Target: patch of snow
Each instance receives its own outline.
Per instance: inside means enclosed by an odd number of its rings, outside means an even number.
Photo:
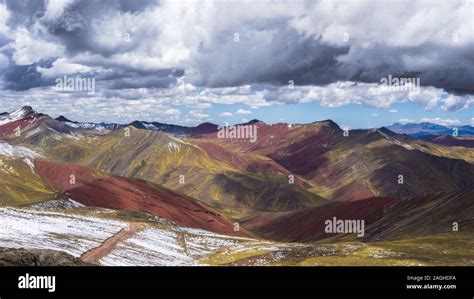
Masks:
[[[71,209],[84,207],[86,206],[74,200],[69,198],[69,199],[65,200],[61,199],[49,200],[50,201],[43,202],[29,206],[32,208],[41,209],[59,210],[57,209]]]
[[[202,265],[216,253],[233,255],[234,253],[264,251],[272,253],[267,259],[276,260],[287,250],[289,245],[240,237],[226,236],[203,230],[181,227],[174,225],[164,224],[160,227],[149,227],[136,233],[129,238],[119,241],[109,254],[102,258],[99,263],[103,265],[124,266],[169,266]],[[0,208],[0,247],[50,249],[63,251],[78,257],[88,250],[100,246],[103,241],[127,227],[128,223],[123,221],[106,219],[90,215],[86,216],[78,214],[48,211],[39,209],[55,209],[62,205],[71,206],[81,205],[70,200],[61,202],[51,201],[34,205],[33,208],[24,209],[10,208]]]
[[[65,124],[69,126],[74,128],[78,128],[92,130],[96,130],[100,132],[103,132],[107,130],[105,126],[93,123],[79,123],[65,122]]]
[[[26,158],[24,158],[23,161],[30,167],[33,172],[34,169],[34,163],[30,160],[32,159]]]
[[[413,150],[413,149],[410,145],[406,144],[405,144],[394,138],[389,137],[388,135],[379,130],[377,130],[384,138],[396,145],[404,147],[404,148],[409,150]]]
[[[42,130],[39,127],[35,128],[35,129],[28,132],[27,133],[25,136],[28,138],[41,132]]]
[[[100,260],[101,265],[120,266],[185,266],[205,265],[199,261],[208,258],[215,253],[225,251],[231,254],[240,251],[250,251],[260,250],[277,251],[283,249],[275,243],[258,241],[253,239],[223,235],[199,229],[179,227],[171,227],[166,229],[158,228],[149,228],[139,232],[132,237],[124,241],[118,243],[111,253]]]
[[[25,147],[19,146],[13,146],[9,144],[0,142],[0,155],[7,156],[7,157],[24,158],[28,158],[33,159],[41,157],[42,156],[38,153],[32,150]]]
[[[155,125],[146,123],[142,123],[142,124],[146,129],[153,130],[157,130],[157,127]]]
[[[103,241],[127,226],[126,222],[123,222],[95,217],[70,214],[29,209],[0,208],[0,247],[17,248],[26,248],[49,249],[64,251],[76,257],[78,257],[87,251],[100,245]]]
[[[152,228],[137,233],[133,237],[119,243],[111,253],[105,257],[101,259],[100,263],[104,265],[135,265],[139,266],[156,265],[167,266],[178,265],[193,264],[193,259],[188,256],[177,240],[176,235],[173,231],[156,228]]]
[[[181,147],[177,144],[174,142],[168,142],[168,144],[167,144],[169,152],[179,152],[181,149]]]

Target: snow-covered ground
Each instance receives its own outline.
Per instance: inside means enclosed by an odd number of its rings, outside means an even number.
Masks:
[[[76,215],[64,213],[41,211],[29,209],[0,208],[0,247],[50,249],[63,251],[77,257],[89,249],[99,246],[104,240],[121,230],[122,228],[127,227],[127,223],[118,221],[108,220],[96,217]]]
[[[33,171],[34,167],[34,164],[32,160],[36,158],[40,158],[42,155],[28,148],[20,146],[13,146],[6,143],[0,142],[0,166],[4,172],[8,173],[12,173],[13,169],[5,163],[1,156],[5,156],[9,158],[21,158]]]
[[[13,146],[9,144],[1,142],[0,143],[0,155],[7,156],[7,157],[24,158],[30,158],[32,159],[37,158],[42,156],[38,153],[32,150],[25,147],[19,146]]]
[[[139,232],[132,237],[124,241],[120,242],[110,254],[100,260],[101,265],[128,266],[151,266],[155,265],[166,266],[193,264],[193,260],[191,256],[187,255],[183,247],[178,240],[175,232],[168,230],[153,228]]]
[[[119,241],[109,254],[102,258],[98,263],[108,266],[165,266],[206,265],[206,260],[216,253],[222,252],[230,254],[246,251],[258,251],[277,252],[285,248],[285,245],[281,244],[246,238],[221,235],[204,230],[180,227],[167,221],[158,220],[156,226],[151,226],[134,234],[130,238]],[[78,257],[90,249],[100,246],[104,240],[119,232],[123,228],[128,227],[128,222],[105,219],[98,216],[73,214],[73,210],[69,209],[65,212],[54,212],[43,209],[56,207],[37,205],[41,210],[34,208],[25,209],[9,208],[0,208],[0,247],[50,249],[63,251]]]
[[[377,130],[384,138],[393,143],[399,146],[405,147],[404,148],[409,150],[413,150],[413,149],[410,145],[403,143],[398,140],[394,138],[392,138],[383,132],[379,130]]]
[[[66,200],[60,199],[56,199],[43,202],[37,204],[31,205],[32,208],[48,210],[69,209],[71,209],[84,207],[86,206],[70,198]]]
[[[120,266],[173,266],[206,265],[200,260],[204,260],[215,253],[224,251],[231,253],[248,250],[268,250],[270,251],[282,249],[271,242],[264,242],[252,239],[222,235],[203,230],[188,228],[179,228],[175,227],[167,229],[149,228],[139,232],[132,237],[119,243],[112,252],[100,261],[101,265]]]

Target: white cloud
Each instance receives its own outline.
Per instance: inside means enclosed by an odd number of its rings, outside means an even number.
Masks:
[[[376,83],[337,82],[324,86],[309,86],[297,87],[292,91],[286,93],[293,93],[292,98],[299,98],[301,102],[318,101],[323,107],[338,107],[349,104],[362,104],[369,107],[378,108],[389,108],[393,103],[414,102],[423,106],[428,110],[434,109],[438,102],[442,102],[447,94],[444,90],[431,87],[421,87],[419,92],[387,89],[383,86]],[[281,92],[285,93],[285,88],[281,87]]]
[[[161,118],[169,116],[162,111],[179,107],[188,107],[192,112],[188,114],[189,120],[210,120],[209,114],[203,112],[203,110],[212,108],[214,104],[224,105],[229,104],[245,105],[250,108],[255,108],[286,104],[295,104],[309,102],[318,102],[321,106],[335,108],[350,104],[360,104],[368,107],[388,109],[394,103],[404,103],[416,100],[413,96],[406,92],[395,92],[379,94],[373,90],[378,88],[378,84],[369,84],[349,82],[340,82],[323,86],[297,86],[292,90],[287,87],[280,87],[269,85],[261,85],[226,88],[191,88],[183,94],[182,85],[177,85],[170,88],[152,88],[109,90],[105,89],[102,82],[97,80],[96,93],[93,102],[91,96],[79,93],[67,94],[55,94],[51,87],[36,88],[29,91],[18,92],[6,91],[8,101],[4,101],[6,107],[14,109],[27,97],[32,106],[45,113],[51,113],[50,107],[43,104],[56,100],[56,105],[60,111],[74,113],[79,119],[94,118],[99,121],[104,120],[121,122],[123,117],[147,120],[167,120]],[[426,108],[435,103],[444,103],[446,92],[429,87],[427,93],[422,86],[420,94],[430,94],[435,97],[427,101],[421,99],[418,104]],[[56,72],[76,70],[74,64],[71,69],[68,63],[60,64],[61,60],[54,69]],[[89,111],[94,105],[98,108],[92,113],[76,113],[74,107],[78,107],[79,103],[84,103],[84,111]],[[124,107],[123,113],[108,113],[109,107]],[[252,110],[238,109],[234,115],[250,115],[242,112]],[[230,117],[233,113],[225,112],[220,117]],[[158,106],[159,110],[154,111],[154,107]],[[29,96],[33,93],[34,97]]]
[[[63,14],[64,11],[66,7],[72,3],[73,3],[73,0],[59,0],[61,1],[55,0],[48,0],[50,1],[46,1],[46,11],[43,17],[43,18],[47,20],[51,20],[56,18]]]
[[[192,110],[188,112],[189,117],[196,120],[202,120],[210,118],[210,116],[209,115],[195,110]]]
[[[67,61],[68,60],[64,58],[60,58],[54,61],[51,68],[47,68],[37,67],[37,71],[41,73],[46,78],[52,78],[69,74],[88,72],[92,71],[93,69],[89,67],[79,64],[72,63]]]
[[[7,22],[9,18],[10,14],[5,4],[1,3],[0,4],[0,35],[3,34],[7,35],[9,31],[9,27],[7,26]]]
[[[378,117],[378,114],[374,113],[372,113],[371,116],[374,117]]]
[[[472,4],[467,1],[404,1],[400,0],[388,2],[383,5],[375,5],[369,1],[343,1],[339,2],[327,1],[313,1],[308,4],[304,15],[290,20],[290,24],[300,32],[304,34],[321,34],[322,40],[339,45],[344,45],[348,41],[370,45],[384,43],[395,46],[404,46],[408,45],[415,46],[425,43],[434,43],[451,45],[453,41],[453,33],[458,33],[459,44],[467,44],[474,39],[471,20],[472,16]],[[347,39],[343,39],[345,32]],[[361,14],[365,18],[360,18]]]
[[[389,112],[392,113],[396,113],[399,112],[395,109],[390,109]]]
[[[416,120],[406,119],[400,119],[398,122],[402,124],[410,123],[414,123],[415,121]]]
[[[173,109],[168,109],[164,111],[163,110],[163,114],[168,115],[180,115],[181,113],[181,111],[177,109],[175,109],[171,108]]]
[[[12,60],[18,65],[27,65],[32,64],[41,60],[41,59],[45,59],[63,56],[65,48],[61,45],[41,39],[24,28],[19,28],[13,33],[15,37],[15,41],[11,46],[13,50]]]
[[[451,119],[433,118],[424,118],[419,121],[424,122],[428,122],[446,126],[449,126],[461,124],[461,122],[457,119]]]
[[[454,111],[466,108],[470,106],[474,105],[474,96],[470,95],[461,96],[449,95],[444,101],[444,103],[442,107],[442,109],[449,111]]]
[[[240,109],[239,108],[236,112],[236,114],[251,114],[252,112],[248,110]]]
[[[228,112],[223,112],[218,115],[221,117],[232,117],[233,115],[232,113]]]

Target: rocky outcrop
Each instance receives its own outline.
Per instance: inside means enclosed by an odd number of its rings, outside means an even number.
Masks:
[[[0,266],[85,266],[89,264],[83,262],[78,258],[64,252],[54,250],[15,248],[0,248]]]

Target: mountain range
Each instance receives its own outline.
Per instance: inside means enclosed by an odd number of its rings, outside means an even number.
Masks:
[[[426,122],[420,123],[406,123],[402,124],[400,123],[396,123],[392,125],[387,127],[389,129],[394,132],[402,134],[407,134],[416,137],[430,135],[452,135],[456,131],[457,136],[474,136],[474,127],[469,125],[451,126],[445,126],[437,124]]]
[[[128,124],[107,123],[103,122],[99,123],[85,123],[74,121],[72,121],[61,115],[54,120],[56,120],[68,124],[69,126],[101,130],[109,129],[110,130],[114,130],[131,126],[138,129],[144,129],[148,130],[161,131],[177,135],[190,135],[203,134],[208,133],[217,132],[217,125],[210,123],[203,123],[197,126],[193,127],[181,126],[177,125],[167,124],[156,122],[138,121],[134,121]]]
[[[176,227],[198,229],[233,238],[246,238],[284,243],[300,255],[301,245],[322,242],[355,242],[352,234],[328,235],[324,229],[324,221],[333,217],[366,220],[366,233],[361,242],[380,242],[432,237],[452,232],[452,222],[461,222],[463,234],[471,233],[473,226],[474,151],[469,126],[459,127],[459,136],[450,136],[452,129],[427,123],[392,126],[372,129],[344,131],[332,120],[317,121],[309,124],[267,124],[257,119],[239,126],[255,126],[257,134],[255,142],[245,138],[220,138],[218,125],[207,123],[192,127],[137,121],[128,124],[84,123],[70,120],[63,116],[54,119],[27,106],[0,116],[0,184],[1,206],[18,209],[45,207],[58,211],[72,204],[74,213],[89,214],[101,209],[126,212],[127,221],[137,221],[134,215],[147,215],[168,221]]]

